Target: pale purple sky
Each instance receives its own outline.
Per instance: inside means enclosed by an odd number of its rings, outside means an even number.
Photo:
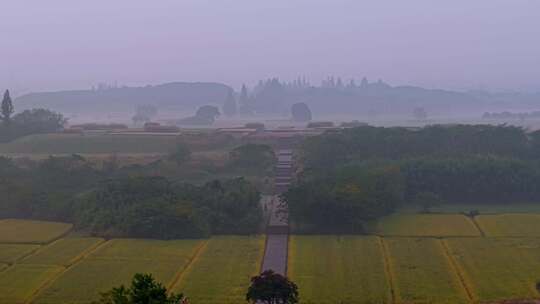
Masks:
[[[448,89],[484,88],[493,90],[510,89],[540,89],[540,0],[396,0],[392,1],[334,0],[216,0],[212,1],[200,0],[3,0],[0,7],[0,89],[9,88],[20,94],[28,91],[87,88],[100,82],[139,85],[176,81],[213,81],[226,83],[236,88],[244,82],[253,85],[258,79],[276,76],[288,81],[302,74],[317,85],[327,75],[360,78],[365,75],[374,80],[381,78],[393,84],[406,84]]]

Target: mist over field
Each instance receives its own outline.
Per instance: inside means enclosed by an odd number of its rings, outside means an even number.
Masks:
[[[248,0],[117,0],[111,1],[27,0],[1,3],[0,26],[0,303],[51,304],[224,304],[443,303],[540,304],[540,0],[433,1],[297,0],[252,1]]]

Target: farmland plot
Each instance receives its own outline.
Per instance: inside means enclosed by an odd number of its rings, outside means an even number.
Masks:
[[[540,239],[520,239],[464,238],[462,239],[449,239],[445,241],[466,279],[466,283],[474,293],[475,298],[481,301],[492,301],[540,297],[534,286],[540,277]]]
[[[501,214],[497,215],[481,215],[475,218],[476,220],[487,236],[506,237],[540,237],[540,214]]]
[[[24,303],[44,284],[62,270],[62,267],[43,265],[16,265],[0,273],[0,304],[15,304]]]
[[[21,263],[32,264],[43,264],[67,266],[71,264],[89,250],[101,243],[104,239],[96,238],[92,238],[67,238],[61,239],[43,248],[36,253],[23,260]]]
[[[401,214],[399,215],[393,215],[383,218],[376,223],[375,228],[375,233],[387,236],[412,236],[410,237],[423,236],[445,237],[454,236],[480,236],[480,233],[471,220],[465,216],[454,214],[455,215],[445,214],[421,214],[409,215]]]
[[[10,264],[31,253],[39,248],[39,245],[14,244],[0,244],[0,263]]]
[[[384,260],[378,238],[374,237],[350,236],[291,236],[289,251],[289,264],[288,275],[298,284],[301,294],[301,303],[391,303],[391,293],[385,270]]]
[[[258,273],[264,250],[264,237],[226,236],[218,236],[211,239],[182,275],[181,280],[172,289],[178,293],[182,292],[194,303],[244,303],[246,291],[250,283],[250,278]]]
[[[27,220],[11,219],[0,220],[0,243],[25,243],[40,244],[47,243],[61,236],[66,233],[71,229],[72,225],[67,223],[51,222]]]
[[[93,253],[71,267],[50,286],[38,295],[35,303],[89,303],[99,297],[99,293],[121,284],[128,284],[135,273],[150,273],[160,282],[167,286],[171,284],[179,271],[184,269],[202,241],[190,240],[166,241],[121,239],[123,240],[113,240],[104,244]]]
[[[458,275],[453,271],[451,263],[446,257],[444,253],[444,248],[439,240],[426,238],[385,238],[384,243],[389,252],[390,259],[390,267],[394,284],[394,289],[397,303],[446,303],[450,304],[468,303],[467,293],[461,284]]]

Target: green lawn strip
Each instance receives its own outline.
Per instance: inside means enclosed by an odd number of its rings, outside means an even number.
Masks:
[[[375,223],[371,229],[373,233],[385,236],[425,237],[442,237],[465,236],[480,236],[480,232],[469,218],[462,215],[430,214],[395,214],[380,219]]]
[[[395,295],[397,303],[451,303],[456,304],[469,302],[466,290],[462,287],[458,274],[453,271],[451,263],[444,254],[444,249],[439,240],[430,238],[404,238],[385,238],[384,241],[389,251],[390,270],[393,277]]]
[[[210,239],[197,257],[185,271],[178,282],[173,288],[174,292],[183,293],[194,303],[245,303],[245,294],[250,282],[250,278],[258,273],[264,250],[264,236],[217,236]]]
[[[391,292],[388,279],[386,275],[384,259],[381,248],[377,237],[316,235],[312,236],[301,236],[295,235],[290,238],[288,275],[298,284],[302,303],[391,303]]]

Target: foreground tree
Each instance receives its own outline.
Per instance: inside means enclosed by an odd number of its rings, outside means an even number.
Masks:
[[[260,302],[268,304],[293,304],[298,303],[299,297],[297,285],[285,277],[270,270],[266,270],[259,275],[252,277],[250,286],[246,295],[246,300],[255,303]]]
[[[6,90],[4,94],[1,106],[1,118],[4,124],[8,125],[11,121],[11,115],[13,114],[14,110],[13,104],[10,95],[9,90]]]
[[[156,282],[152,275],[148,274],[144,274],[136,273],[132,280],[131,285],[128,289],[123,285],[113,288],[109,291],[102,293],[100,300],[95,304],[181,304],[187,304],[187,299],[181,294],[167,293],[167,289],[160,283]]]

